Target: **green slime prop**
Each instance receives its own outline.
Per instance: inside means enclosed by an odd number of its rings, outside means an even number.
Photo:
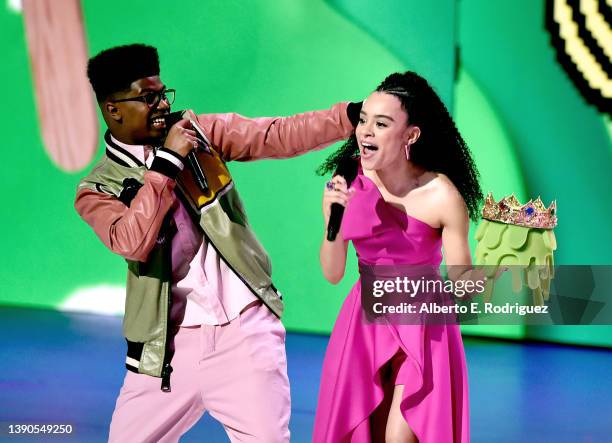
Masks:
[[[531,228],[482,219],[475,236],[478,242],[475,253],[476,257],[476,264],[484,266],[487,278],[484,296],[485,302],[490,302],[498,272],[503,267],[509,267],[512,273],[512,286],[515,293],[519,292],[523,286],[523,277],[526,284],[532,291],[534,305],[543,305],[545,300],[549,298],[550,284],[554,276],[554,262],[553,253],[557,248],[556,239],[553,231],[549,229]]]

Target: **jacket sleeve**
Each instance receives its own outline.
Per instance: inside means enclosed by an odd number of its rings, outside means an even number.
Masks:
[[[300,155],[309,151],[323,148],[338,141],[349,137],[354,128],[347,114],[347,103],[338,103],[328,110],[309,112],[288,117],[269,117],[250,119],[235,113],[221,114],[202,114],[197,116],[198,122],[203,128],[214,146],[219,149],[222,157],[226,161],[234,160],[245,161],[261,159],[288,158]]]
[[[173,190],[175,184],[174,180],[160,173],[152,171],[147,171],[144,176],[144,184],[138,191],[128,207],[122,202],[117,197],[88,189],[82,189],[77,192],[75,203],[75,208],[80,215],[92,228],[105,245],[113,252],[127,259],[145,262],[150,252],[155,245],[163,220],[175,201]]]

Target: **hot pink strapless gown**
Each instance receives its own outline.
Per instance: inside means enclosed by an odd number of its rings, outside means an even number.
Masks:
[[[405,385],[401,404],[402,414],[421,443],[469,443],[469,412],[467,370],[459,325],[413,325],[369,324],[364,321],[361,306],[360,282],[358,280],[346,298],[332,332],[324,361],[313,435],[313,443],[371,442],[369,417],[384,398],[383,385],[386,381],[381,370],[400,349],[407,357],[397,373],[396,385]],[[431,265],[438,267],[441,261],[441,232],[385,202],[375,184],[360,172],[352,185],[356,192],[345,211],[342,228],[344,240],[352,240],[361,264],[388,264]]]

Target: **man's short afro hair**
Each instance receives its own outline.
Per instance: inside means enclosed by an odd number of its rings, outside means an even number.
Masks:
[[[112,47],[101,52],[89,60],[87,70],[87,75],[96,95],[98,101],[101,102],[108,98],[111,94],[128,89],[133,81],[146,77],[159,75],[160,70],[158,53],[156,48],[142,44],[131,44],[122,46]]]

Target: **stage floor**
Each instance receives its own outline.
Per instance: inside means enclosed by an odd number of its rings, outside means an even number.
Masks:
[[[1,307],[0,312],[0,331],[2,335],[0,389],[0,441],[25,443],[43,441],[106,442],[108,425],[125,371],[123,366],[125,346],[121,333],[121,319],[116,317],[63,313],[52,311]],[[479,339],[465,339],[470,384],[471,434],[473,443],[568,442],[612,443],[612,351],[534,343],[523,344]],[[287,334],[287,350],[292,396],[291,441],[295,443],[310,442],[321,367],[328,337],[300,334]],[[71,437],[16,436],[7,434],[8,424],[69,423],[75,431]],[[227,442],[223,428],[206,414],[183,438],[181,442]]]

